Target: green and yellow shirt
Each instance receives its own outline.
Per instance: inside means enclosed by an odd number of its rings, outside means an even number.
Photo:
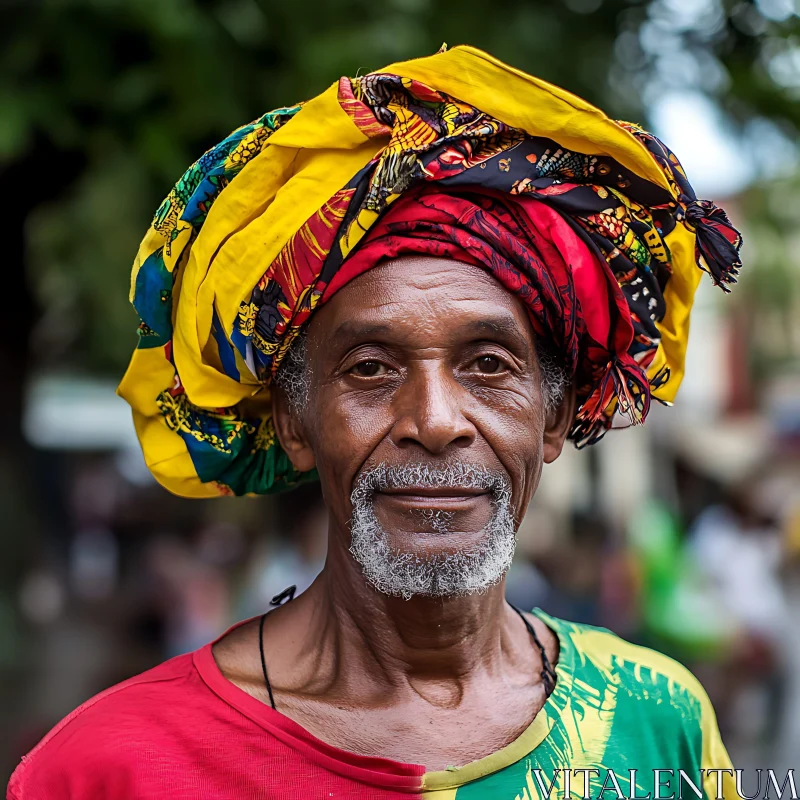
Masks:
[[[423,775],[423,795],[429,800],[468,800],[472,798],[496,798],[500,800],[542,800],[546,798],[583,797],[588,780],[589,797],[611,800],[620,796],[662,798],[681,793],[685,799],[700,796],[710,800],[717,797],[719,779],[723,796],[735,798],[733,774],[712,770],[731,770],[730,760],[720,737],[712,707],[702,686],[686,668],[661,653],[628,643],[607,630],[555,619],[537,609],[533,612],[557,634],[560,646],[555,689],[538,715],[521,736],[500,751],[461,768]]]

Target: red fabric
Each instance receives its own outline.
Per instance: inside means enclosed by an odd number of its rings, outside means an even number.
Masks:
[[[634,334],[628,304],[606,260],[592,250],[559,211],[531,196],[513,196],[478,187],[453,189],[425,186],[402,195],[370,230],[356,251],[348,256],[323,292],[323,302],[361,273],[386,260],[407,254],[422,254],[450,258],[486,269],[524,302],[536,335],[551,342],[566,357],[566,366],[581,384],[603,373],[613,360],[648,383],[628,352]]]
[[[220,674],[209,645],[193,653],[178,657],[96,696],[64,719],[20,764],[9,783],[8,798],[15,800],[85,800],[92,797],[107,800],[164,800],[222,800],[306,800],[310,798],[373,798],[380,800],[418,796],[424,767],[351,754],[321,742],[291,720],[237,688]]]

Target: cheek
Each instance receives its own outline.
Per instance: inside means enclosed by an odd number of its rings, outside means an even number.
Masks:
[[[337,394],[321,391],[317,396],[310,417],[315,420],[309,435],[310,442],[315,458],[324,500],[337,521],[344,522],[350,518],[350,493],[355,476],[379,445],[391,428],[392,422],[388,404],[372,401],[361,393],[357,400],[355,394]]]
[[[524,513],[538,485],[542,470],[544,447],[543,441],[546,419],[543,404],[537,393],[532,396],[525,393],[504,393],[501,397],[480,398],[480,407],[475,410],[474,420],[480,432],[510,475],[513,485],[513,500],[518,519]]]

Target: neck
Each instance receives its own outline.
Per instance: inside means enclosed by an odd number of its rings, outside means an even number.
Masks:
[[[411,675],[420,680],[461,680],[478,671],[491,671],[502,655],[509,623],[509,609],[504,598],[504,581],[490,588],[486,592],[460,597],[433,598],[416,596],[408,600],[379,593],[364,578],[360,567],[345,550],[331,547],[324,570],[310,591],[315,595],[315,607],[323,609],[321,623],[337,643],[338,661],[343,664],[361,663],[368,673],[380,675],[392,685]]]

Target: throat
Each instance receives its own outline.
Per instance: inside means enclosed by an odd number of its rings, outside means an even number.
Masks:
[[[479,594],[450,597],[415,596],[408,600],[378,592],[360,576],[360,580],[347,578],[343,580],[333,579],[326,582],[325,604],[336,617],[335,625],[341,633],[339,650],[342,662],[352,665],[354,659],[363,663],[370,673],[387,681],[389,688],[408,684],[408,680],[439,683],[464,680],[477,672],[493,672],[504,656],[508,607],[504,598],[504,585],[500,583]],[[358,565],[348,558],[349,568],[358,571]],[[340,570],[331,570],[330,575],[340,576]]]
[[[412,691],[424,702],[435,709],[454,710],[461,706],[465,692],[463,683],[458,680],[444,681],[419,679],[412,675],[408,679],[408,684]]]

